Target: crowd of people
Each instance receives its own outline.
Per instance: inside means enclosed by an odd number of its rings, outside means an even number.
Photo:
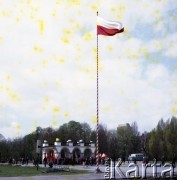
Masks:
[[[29,158],[27,157],[22,158],[24,157],[21,158],[13,158],[11,157],[7,160],[9,164],[20,164],[24,165],[24,164],[28,165],[29,161]]]
[[[27,157],[17,158],[13,158],[11,157],[5,161],[4,162],[11,164],[15,164],[28,165],[29,162],[35,164],[33,165],[37,166],[37,164],[44,164],[45,167],[47,167],[47,165],[52,168],[54,164],[55,165],[76,165],[91,166],[96,164],[96,159],[95,157],[77,158],[73,158],[75,157],[70,158],[64,157],[66,158],[60,158],[56,159],[52,157],[49,158],[45,157],[44,158],[42,161],[40,157],[30,159]],[[176,158],[174,155],[174,157],[171,162],[171,164],[174,166],[172,167],[176,167]],[[100,164],[104,165],[105,161],[105,159],[103,158],[99,158],[99,164]],[[163,156],[160,162],[162,166],[166,163],[166,160]],[[149,162],[147,158],[144,158],[142,162],[146,164]],[[125,164],[125,158],[121,158],[123,164],[124,162]],[[132,162],[136,163],[136,159],[135,161],[127,161],[128,163]],[[157,161],[154,157],[153,161]]]
[[[68,157],[63,158],[59,158],[57,159],[44,157],[43,162],[43,163],[46,168],[46,165],[50,165],[48,166],[51,167],[54,165],[81,165],[86,166],[91,165],[91,166],[95,164],[96,163],[96,159],[92,157],[80,158],[66,158]]]

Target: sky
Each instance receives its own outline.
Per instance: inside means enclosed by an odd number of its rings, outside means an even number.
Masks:
[[[150,131],[157,126],[158,121],[162,118],[166,121],[173,116],[177,116],[177,19],[177,0],[103,0],[26,0],[0,0],[0,133],[6,138],[12,138],[21,137],[35,130],[38,125],[43,128],[50,127],[57,128],[64,123],[68,123],[71,120],[88,123],[94,129],[96,126],[96,69],[97,41],[96,30],[97,10],[100,17],[108,20],[119,21],[123,24],[125,31],[114,36],[98,36],[98,43],[99,69],[99,123],[103,124],[109,129],[115,128],[120,124],[130,123],[137,121],[139,132]]]

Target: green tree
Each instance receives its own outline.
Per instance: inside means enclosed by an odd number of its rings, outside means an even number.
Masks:
[[[138,127],[136,122],[133,122],[131,126],[129,124],[125,124],[127,125],[117,127],[117,136],[119,152],[119,157],[126,158],[128,158],[129,154],[135,153],[139,153],[141,150],[141,143],[140,136],[138,131]]]
[[[83,138],[83,132],[82,127],[80,123],[75,121],[70,121],[68,124],[68,129],[69,139],[70,139],[74,142],[76,142]]]
[[[168,120],[165,123],[162,118],[158,123],[157,127],[152,131],[148,134],[150,134],[150,137],[148,141],[149,147],[149,151],[152,159],[153,156],[154,157],[158,158],[158,159],[163,157],[167,160],[172,160],[173,157],[177,155],[177,130],[176,132],[177,126],[177,119],[176,117],[172,117],[172,118]]]
[[[156,130],[154,129],[151,133],[149,143],[149,147],[151,158],[156,158],[158,160],[160,157],[159,153],[160,151],[160,144],[159,137]]]
[[[120,153],[119,150],[119,142],[117,136],[116,130],[109,130],[108,133],[108,156],[112,158],[112,159],[114,158],[118,158]]]
[[[127,126],[122,126],[117,128],[117,139],[119,143],[118,145],[119,151],[119,157],[123,158],[124,159],[128,157],[128,156],[131,152],[132,147],[131,140],[132,133],[131,128],[129,124],[125,125]]]
[[[59,128],[55,134],[56,135],[57,135],[59,139],[63,142],[65,142],[69,139],[70,139],[74,142],[77,142],[82,139],[83,141],[85,137],[86,141],[88,139],[90,135],[89,134],[91,133],[88,125],[85,123],[82,124],[78,122],[72,120],[72,121],[69,122],[64,124],[61,126]]]
[[[51,127],[49,127],[41,129],[40,133],[39,134],[39,139],[43,142],[45,140],[47,140],[49,144],[53,145],[53,144],[55,141],[57,137],[56,136],[55,130]]]
[[[56,133],[56,137],[58,137],[59,138],[61,142],[65,142],[69,139],[69,135],[68,130],[69,132],[68,128],[68,124],[66,123],[62,125],[61,125],[57,131]]]
[[[35,156],[36,152],[36,137],[35,133],[33,133],[26,135],[23,139],[23,145],[24,153],[23,153],[25,157],[29,157],[27,158],[31,159]]]
[[[106,126],[105,126],[101,124],[99,126],[99,137],[98,135],[99,141],[99,153],[106,153],[107,155],[108,151],[108,132]]]
[[[89,125],[90,124],[83,122],[85,123],[81,123],[82,133],[82,135],[81,135],[84,142],[85,142],[89,143],[91,139],[91,129]]]
[[[133,149],[129,150],[135,153],[140,153],[141,151],[141,139],[140,134],[138,130],[138,125],[136,121],[134,121],[131,125],[131,129],[132,133],[130,133],[131,135],[131,141],[130,139],[131,143],[131,148]]]
[[[168,159],[169,160],[170,160],[175,156],[177,156],[177,119],[176,117],[172,117],[171,120],[167,121],[167,126],[166,126],[164,134],[165,134],[165,140],[167,145]]]

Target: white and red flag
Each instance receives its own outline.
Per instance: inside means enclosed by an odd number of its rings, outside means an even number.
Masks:
[[[118,33],[122,33],[124,31],[124,27],[123,27],[121,22],[115,21],[109,21],[104,19],[97,16],[97,35],[113,36],[114,35]]]

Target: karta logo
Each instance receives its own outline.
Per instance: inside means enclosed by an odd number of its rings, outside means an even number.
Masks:
[[[143,163],[139,166],[138,164],[134,163],[130,163],[128,166],[128,168],[131,168],[124,173],[120,167],[122,163],[121,159],[120,158],[114,167],[113,162],[111,158],[110,160],[105,162],[105,171],[104,178],[107,179],[111,179],[115,178],[115,172],[121,178],[128,178],[126,179],[133,178],[147,178],[147,168],[151,168],[152,170],[152,177],[155,178],[174,178],[174,174],[175,164],[167,163],[165,163],[163,167],[167,167],[167,169],[162,170],[160,173],[160,177],[157,176],[157,168],[162,166],[160,165],[162,164],[158,164],[155,159],[154,163],[153,161],[153,164],[148,163],[148,164]],[[141,177],[139,170],[141,165]],[[132,174],[134,175],[131,175]]]

